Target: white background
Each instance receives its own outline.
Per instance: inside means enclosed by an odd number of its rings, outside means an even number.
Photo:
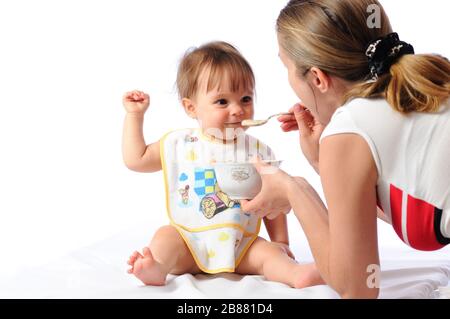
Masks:
[[[140,224],[149,226],[148,238],[143,238],[144,245],[158,226],[167,223],[164,204],[161,173],[147,174],[130,172],[121,161],[121,133],[124,115],[121,99],[123,92],[136,88],[151,94],[151,106],[144,121],[146,142],[152,142],[171,129],[196,125],[181,110],[174,88],[177,62],[187,48],[212,40],[226,40],[236,45],[253,66],[257,81],[256,118],[287,109],[297,101],[287,82],[286,71],[279,60],[274,26],[279,10],[286,4],[286,0],[258,0],[86,1],[17,0],[0,2],[0,277],[17,274],[25,267],[43,264],[69,252]],[[413,44],[417,53],[438,53],[449,57],[448,24],[450,3],[443,0],[383,0],[383,4],[391,19],[391,23],[402,39]],[[251,133],[272,146],[280,159],[284,159],[283,168],[292,174],[305,176],[320,192],[320,181],[300,153],[296,133],[283,134],[274,121],[264,127],[252,129]],[[389,226],[380,225],[380,246],[403,245]],[[289,217],[291,232],[302,232],[292,213]],[[449,257],[447,248],[438,253]]]

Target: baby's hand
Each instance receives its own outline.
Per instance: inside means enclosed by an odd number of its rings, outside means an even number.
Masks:
[[[128,113],[141,113],[141,114],[145,113],[148,107],[150,102],[150,98],[148,94],[145,93],[140,91],[134,90],[135,91],[128,92],[124,94],[123,99],[123,103],[125,108]]]

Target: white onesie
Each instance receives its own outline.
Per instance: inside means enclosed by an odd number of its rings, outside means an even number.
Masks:
[[[274,159],[272,151],[264,144],[252,136],[245,134],[241,135],[236,141],[225,144],[214,140],[203,134],[200,129],[184,129],[167,133],[160,142],[161,159],[165,184],[167,212],[171,223],[180,233],[188,247],[196,263],[201,270],[207,273],[234,272],[249,247],[256,238],[259,232],[261,220],[253,215],[242,212],[238,201],[233,201],[221,190],[217,183],[213,166],[214,162],[235,161],[248,161],[251,157],[258,155],[263,159]]]

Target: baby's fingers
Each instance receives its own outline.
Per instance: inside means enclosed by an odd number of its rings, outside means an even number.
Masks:
[[[132,96],[132,99],[135,101],[143,101],[145,97],[145,94],[144,93],[139,91],[135,91]]]
[[[143,101],[149,101],[150,100],[150,96],[148,94],[144,93],[143,94]]]
[[[123,97],[123,100],[130,101],[138,102],[143,101],[147,99],[149,99],[149,95],[141,91],[135,90],[134,91],[126,92]]]
[[[125,100],[129,100],[133,97],[134,91],[129,91],[131,92],[127,92],[123,95],[123,99]]]

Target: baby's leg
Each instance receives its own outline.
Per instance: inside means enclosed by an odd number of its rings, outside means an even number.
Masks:
[[[200,271],[195,262],[182,237],[174,227],[169,225],[161,227],[154,235],[149,246],[143,248],[143,255],[136,251],[129,258],[128,263],[131,267],[128,272],[133,274],[146,285],[164,285],[168,274],[200,273]]]
[[[298,288],[302,288],[315,285],[325,284],[314,264],[299,264],[287,255],[283,248],[274,243],[270,242],[258,237],[250,247],[236,270],[236,273],[243,274],[257,274],[262,275],[268,280],[280,282],[284,283],[292,287]]]

